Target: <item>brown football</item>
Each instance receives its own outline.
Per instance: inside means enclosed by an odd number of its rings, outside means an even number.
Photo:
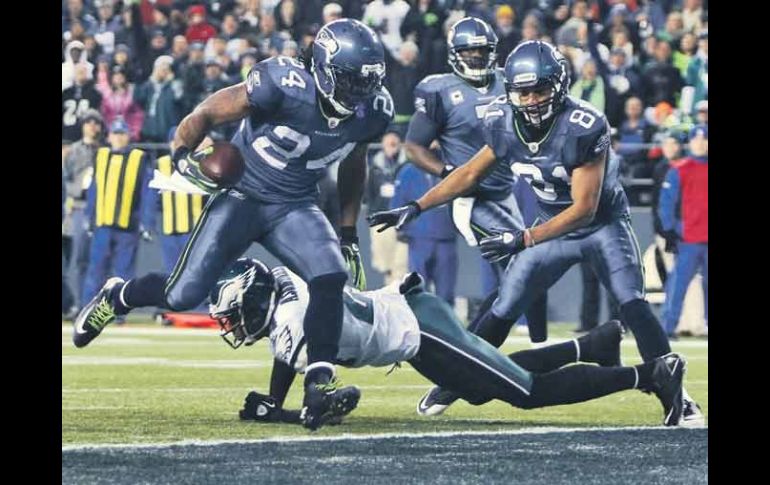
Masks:
[[[200,163],[201,172],[222,187],[232,186],[240,181],[245,169],[245,163],[241,154],[236,146],[226,141],[217,141],[212,145],[213,150],[210,154],[202,159]]]

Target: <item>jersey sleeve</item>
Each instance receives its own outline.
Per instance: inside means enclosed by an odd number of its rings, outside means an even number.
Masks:
[[[415,87],[414,94],[415,102],[415,112],[409,125],[406,140],[427,147],[433,141],[444,126],[445,116],[441,99],[440,92],[437,90],[428,82],[423,81]]]
[[[606,152],[610,145],[610,129],[605,117],[599,113],[592,113],[588,111],[574,110],[570,116],[570,121],[576,137],[576,156],[573,163],[564,166],[570,174],[574,169],[583,165],[590,161],[594,160],[601,155]]]
[[[483,123],[484,129],[475,131],[483,137],[484,143],[492,149],[497,159],[501,160],[506,158],[508,153],[508,142],[505,135],[505,116],[491,116],[485,118]]]
[[[249,73],[245,82],[249,105],[262,113],[272,113],[278,110],[284,98],[284,93],[271,77],[269,70],[278,67],[277,65],[273,66],[267,60],[259,63],[254,66]]]

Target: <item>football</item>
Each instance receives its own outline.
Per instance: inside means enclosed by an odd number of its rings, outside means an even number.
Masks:
[[[222,187],[232,186],[238,182],[243,175],[245,168],[245,163],[241,154],[237,147],[230,143],[225,141],[215,141],[213,145],[205,150],[211,152],[201,159],[200,164],[202,173],[218,184]]]

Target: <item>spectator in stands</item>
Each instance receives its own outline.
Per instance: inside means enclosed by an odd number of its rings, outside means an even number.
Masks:
[[[129,83],[137,83],[141,79],[142,71],[137,62],[135,62],[131,57],[131,49],[125,44],[117,44],[113,58],[113,64],[118,65],[123,67],[126,73],[127,79]]]
[[[506,59],[510,53],[522,39],[522,34],[515,25],[516,14],[514,9],[508,5],[500,5],[497,9],[495,17],[495,30],[498,36],[497,61],[499,66],[503,67]]]
[[[705,308],[706,332],[708,325],[708,126],[698,125],[689,132],[689,156],[673,165],[667,174],[661,189],[658,209],[667,249],[677,252],[674,269],[667,279],[666,286],[666,300],[661,321],[669,337],[674,337],[675,330],[680,318],[684,299],[687,289],[696,272],[700,269],[702,276],[703,291]]]
[[[426,66],[435,54],[433,48],[434,42],[439,39],[445,43],[445,38],[443,35],[443,23],[446,18],[444,11],[440,8],[436,0],[419,0],[415,2],[407,13],[400,28],[402,38],[414,41],[418,46],[421,60],[417,63],[422,66]]]
[[[93,172],[93,162],[95,154],[101,143],[102,118],[97,110],[91,109],[84,114],[81,132],[83,137],[70,146],[63,160],[63,176],[66,187],[65,216],[62,227],[63,251],[65,258],[65,266],[68,272],[70,264],[74,264],[77,297],[82,297],[83,289],[89,258],[90,239],[87,231],[88,221],[85,210],[88,190],[92,182]],[[79,308],[77,303],[83,298],[74,300],[67,314],[68,319],[74,318]]]
[[[103,52],[111,55],[114,51],[116,44],[116,33],[122,28],[119,16],[115,15],[113,0],[101,0],[98,4],[97,12],[99,16],[94,27],[89,31],[101,47]]]
[[[665,41],[671,45],[677,45],[681,37],[685,32],[682,14],[678,11],[671,11],[667,17],[664,30],[658,31],[657,36],[659,40]]]
[[[282,49],[282,43],[290,38],[288,34],[276,31],[276,21],[272,14],[265,14],[259,19],[260,31],[257,37],[257,48],[264,57],[268,57],[278,55]]]
[[[324,6],[322,12],[322,24],[326,24],[330,22],[338,19],[342,17],[343,13],[343,9],[339,3],[331,2]]]
[[[144,118],[144,113],[139,105],[134,101],[133,96],[134,86],[128,83],[124,68],[117,64],[112,70],[109,82],[100,81],[97,87],[102,95],[101,113],[104,119],[104,123],[109,126],[117,118],[121,118],[125,120],[129,127],[130,136],[132,141],[139,141],[142,126]]]
[[[642,101],[636,97],[632,97],[627,100],[625,109],[626,119],[622,124],[618,131],[619,139],[619,143],[631,145],[618,149],[618,153],[622,156],[626,164],[632,173],[641,168],[642,170],[647,160],[646,156],[647,148],[641,145],[650,142],[655,129],[642,115],[643,111]]]
[[[598,62],[597,66],[602,74],[605,87],[606,100],[605,113],[611,126],[616,127],[620,125],[624,116],[625,103],[632,96],[639,96],[641,92],[641,80],[633,65],[628,66],[626,62],[626,52],[622,49],[613,49],[610,55],[610,60],[608,64]]]
[[[63,13],[62,18],[62,35],[65,40],[70,40],[76,37],[72,33],[73,24],[78,24],[79,28],[83,32],[92,30],[97,24],[96,19],[84,9],[83,0],[67,0],[66,5],[66,9]]]
[[[522,41],[536,40],[540,39],[542,29],[540,20],[537,15],[532,14],[528,14],[525,18],[522,25]]]
[[[77,64],[74,68],[74,84],[62,92],[62,139],[72,141],[80,138],[81,130],[81,125],[84,115],[91,109],[99,110],[102,102],[102,96],[95,87],[95,83],[88,77],[88,67],[82,64]]]
[[[640,37],[643,40],[654,36],[654,33],[664,28],[666,19],[665,12],[659,0],[639,0],[638,7],[635,12],[635,19]]]
[[[184,70],[183,81],[184,90],[183,91],[182,108],[184,113],[190,113],[198,103],[203,100],[203,81],[205,77],[204,52],[204,45],[198,42],[191,44],[187,63]]]
[[[673,106],[676,105],[676,101],[679,93],[684,85],[678,70],[670,63],[671,53],[671,48],[668,42],[661,40],[656,43],[655,52],[655,58],[645,68],[642,75],[644,86],[644,100],[646,105],[653,106],[662,101],[666,102]]]
[[[605,112],[605,89],[603,79],[597,76],[597,68],[594,59],[589,59],[583,64],[579,78],[574,83],[570,91],[571,95],[577,98],[588,102],[601,112]]]
[[[205,43],[216,34],[216,29],[206,21],[206,9],[204,5],[193,5],[187,10],[188,20],[188,26],[185,35],[189,43],[198,42]]]
[[[700,101],[708,98],[708,34],[700,34],[698,41],[698,49],[695,55],[690,61],[687,69],[686,84],[695,88],[693,103],[696,104]]]
[[[245,81],[245,80],[252,67],[258,62],[259,56],[257,50],[253,48],[249,48],[242,54],[239,60],[240,68],[240,77],[237,82]]]
[[[398,51],[403,40],[400,30],[401,25],[405,18],[410,8],[409,4],[404,0],[374,0],[366,6],[362,20],[366,24],[379,33],[384,47],[388,49],[393,57],[398,58]]]
[[[75,65],[83,65],[86,69],[86,74],[89,79],[93,78],[93,71],[94,67],[92,63],[88,62],[84,44],[80,41],[76,40],[68,43],[65,50],[64,56],[65,60],[62,64],[62,91],[70,87],[74,84],[75,76]]]
[[[170,54],[174,61],[172,65],[172,69],[178,77],[183,77],[185,66],[188,58],[189,45],[185,36],[183,35],[178,35],[173,38]]]
[[[427,284],[434,283],[436,294],[449,304],[454,306],[455,289],[458,267],[456,231],[447,206],[424,212],[420,218],[405,225],[400,231],[400,237],[405,238],[409,247],[409,271],[418,271],[425,279]],[[399,171],[396,177],[394,197],[390,200],[391,208],[399,207],[411,200],[416,200],[438,183],[441,179],[426,172],[412,164],[405,164]]]
[[[369,215],[375,212],[390,209],[392,199],[395,193],[395,183],[397,174],[406,161],[401,145],[401,139],[398,133],[390,131],[382,137],[382,148],[371,157],[365,195],[367,210]],[[403,275],[407,273],[408,247],[404,242],[398,241],[396,231],[389,231],[377,232],[376,227],[369,228],[371,252],[370,259],[373,268],[383,274],[385,285],[400,280]]]
[[[165,142],[167,134],[171,127],[177,125],[181,118],[180,107],[183,94],[183,88],[181,82],[175,79],[172,69],[173,59],[169,56],[161,56],[156,59],[150,79],[135,89],[134,94],[134,101],[144,109],[145,116],[141,132],[143,141],[156,142]]]
[[[702,0],[684,0],[682,7],[682,21],[684,30],[688,32],[699,32],[703,27],[703,17],[704,11],[702,7]]]
[[[679,71],[682,79],[686,79],[689,64],[696,52],[697,46],[697,40],[696,35],[690,32],[686,32],[681,38],[679,45],[679,49],[674,52],[672,56],[672,63]]]

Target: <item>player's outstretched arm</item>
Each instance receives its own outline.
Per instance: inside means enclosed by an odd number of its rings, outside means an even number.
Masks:
[[[252,390],[246,397],[243,409],[238,413],[241,420],[252,420],[261,422],[280,423],[300,424],[300,410],[283,410],[283,404],[296,375],[295,371],[292,367],[275,358],[271,375],[270,394],[264,395]]]
[[[537,243],[558,237],[590,224],[593,220],[599,204],[606,165],[606,152],[596,158],[573,170],[572,177],[571,195],[574,203],[559,214],[543,224],[532,228],[529,232],[532,239]],[[524,241],[528,246],[533,244],[529,241]]]
[[[423,211],[445,203],[468,192],[478,184],[494,166],[496,158],[492,149],[485,145],[469,162],[458,168],[452,170],[450,174],[419,199],[411,202],[404,206],[387,211],[383,211],[372,214],[367,218],[370,226],[379,226],[378,233],[394,225],[397,230],[415,218]]]
[[[433,175],[444,178],[456,168],[444,164],[439,159],[431,150],[424,146],[407,140],[404,145],[405,150],[408,157],[416,166]]]
[[[362,258],[359,250],[356,226],[366,181],[367,168],[366,159],[367,144],[361,142],[341,163],[338,170],[338,191],[341,207],[340,242],[341,250],[349,271],[353,286],[362,291],[366,289],[366,277]]]

